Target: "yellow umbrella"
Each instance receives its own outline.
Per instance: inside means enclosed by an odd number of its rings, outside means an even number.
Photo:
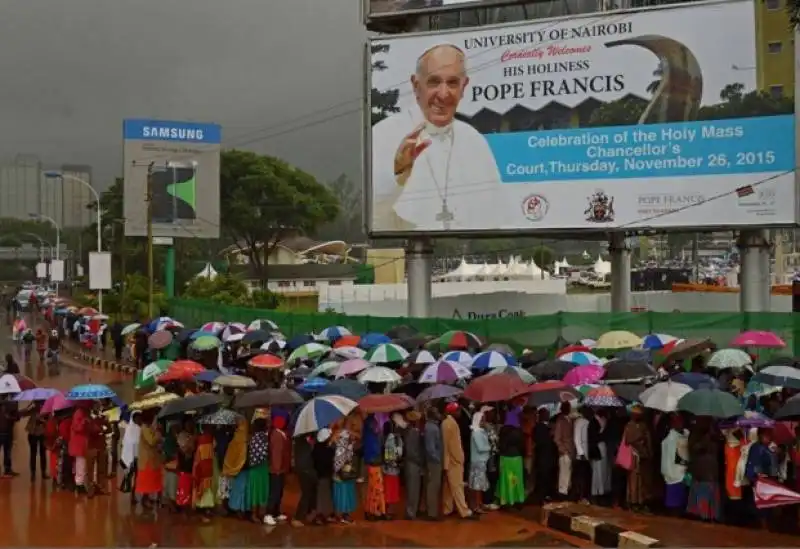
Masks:
[[[119,407],[115,407],[104,411],[103,414],[108,421],[112,423],[120,422],[121,416],[121,411]]]
[[[643,339],[631,332],[619,330],[620,331],[610,331],[600,336],[597,340],[596,347],[600,349],[614,349],[631,348],[639,346],[643,343]]]
[[[146,395],[141,399],[131,404],[128,408],[132,411],[137,410],[141,411],[150,409],[159,408],[172,401],[180,398],[179,396],[173,393],[161,392],[154,392]]]

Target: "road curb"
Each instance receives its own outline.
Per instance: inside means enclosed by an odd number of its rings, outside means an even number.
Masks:
[[[542,509],[542,524],[548,528],[573,536],[588,540],[600,547],[607,548],[641,549],[663,547],[659,540],[622,528],[607,521],[572,511],[569,503],[552,503],[545,505]]]
[[[129,365],[120,363],[97,356],[82,350],[73,349],[69,349],[73,358],[82,362],[95,369],[99,369],[122,373],[125,375],[134,376],[136,372],[136,367]]]

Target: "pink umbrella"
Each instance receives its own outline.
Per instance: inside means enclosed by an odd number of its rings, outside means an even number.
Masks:
[[[730,346],[739,347],[770,348],[783,348],[787,345],[781,338],[772,332],[766,331],[751,330],[740,333],[732,341]]]
[[[47,399],[44,403],[40,412],[43,414],[47,414],[70,408],[74,406],[74,402],[66,399],[64,395],[59,393]]]
[[[562,381],[567,384],[573,386],[589,385],[597,383],[603,376],[605,372],[604,368],[602,366],[594,365],[585,365],[576,367],[571,370],[564,376]]]
[[[341,363],[337,369],[335,375],[336,378],[340,378],[356,374],[370,367],[372,365],[367,361],[360,358],[354,358]]]

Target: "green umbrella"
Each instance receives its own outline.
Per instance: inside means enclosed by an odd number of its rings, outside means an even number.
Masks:
[[[214,349],[219,347],[221,343],[217,337],[209,335],[199,337],[193,341],[191,345],[193,349],[200,351],[206,351]]]
[[[489,370],[490,371],[485,375],[499,375],[504,374],[511,375],[515,375],[521,379],[524,383],[529,384],[536,382],[535,376],[523,369],[515,366],[500,366]]]
[[[381,364],[401,362],[408,358],[409,354],[404,348],[396,344],[389,343],[385,343],[372,348],[365,357],[366,360],[375,364]]]
[[[341,363],[336,361],[325,361],[317,366],[312,370],[308,376],[309,380],[311,378],[323,376],[330,376],[334,375]]]
[[[322,344],[312,342],[303,345],[294,350],[288,358],[286,362],[292,362],[293,360],[306,358],[315,359],[320,357],[329,352],[331,348]]]
[[[121,335],[126,336],[138,330],[141,326],[141,324],[137,323],[133,323],[128,325],[122,330]]]
[[[143,369],[136,374],[134,386],[137,390],[155,385],[157,377],[167,371],[172,362],[171,360],[165,360],[161,359],[149,364]]]
[[[744,412],[742,405],[738,399],[729,393],[714,389],[699,389],[688,393],[679,400],[677,406],[678,410],[701,416],[710,416],[716,418],[728,418],[742,415]]]

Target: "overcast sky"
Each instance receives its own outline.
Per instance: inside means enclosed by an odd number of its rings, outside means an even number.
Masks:
[[[121,125],[123,118],[153,118],[221,123],[225,145],[247,148],[283,158],[327,181],[341,173],[360,178],[360,116],[359,112],[362,85],[363,29],[356,0],[0,0],[0,157],[5,163],[18,154],[34,154],[47,164],[87,164],[93,167],[95,179],[103,189],[121,170]],[[319,120],[345,114],[323,124]]]

